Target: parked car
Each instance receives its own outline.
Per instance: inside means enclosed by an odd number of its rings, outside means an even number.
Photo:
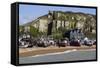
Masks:
[[[96,45],[97,44],[96,40],[94,40],[93,45]]]
[[[56,44],[58,47],[66,47],[68,45],[68,41],[65,39],[61,39],[57,41]]]
[[[84,45],[84,40],[80,40],[80,45]]]
[[[92,46],[93,45],[93,41],[91,40],[86,40],[88,41],[84,41],[84,45],[88,46]]]
[[[25,47],[23,48],[29,47],[33,47],[32,40],[31,38],[22,38],[20,39],[19,40],[19,47]]]
[[[37,46],[40,47],[48,47],[49,45],[47,40],[43,38],[39,39],[37,41]]]
[[[80,41],[78,40],[71,40],[70,42],[70,46],[81,46]]]

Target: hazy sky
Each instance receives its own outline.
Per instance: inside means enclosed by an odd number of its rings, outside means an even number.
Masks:
[[[37,18],[43,15],[48,14],[49,9],[51,11],[66,11],[79,12],[91,14],[95,14],[94,15],[96,14],[96,9],[92,8],[82,8],[70,7],[66,7],[52,6],[46,6],[34,5],[30,5],[20,4],[19,7],[19,22],[20,26],[22,24],[24,24],[36,19]]]

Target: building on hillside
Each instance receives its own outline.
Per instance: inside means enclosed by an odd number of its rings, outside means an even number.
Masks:
[[[63,28],[70,29],[70,24],[72,24],[74,23],[69,21],[71,20],[67,19],[66,20],[62,18],[63,19],[59,18],[62,16],[62,11],[61,13],[56,11],[49,11],[49,13],[36,19],[33,21],[25,25],[26,30],[27,32],[27,27],[30,25],[38,29],[38,31],[42,32],[46,32],[46,33],[50,32],[50,35],[53,31],[54,32],[60,28],[60,27]],[[76,18],[77,16],[76,20],[77,18],[77,22],[75,28],[82,29],[82,31],[84,27],[84,23],[86,22],[86,16],[82,15],[84,16],[80,15],[78,15],[78,12]],[[95,20],[92,16],[91,21],[91,23],[92,27],[95,27]],[[96,32],[95,29],[91,29],[93,30],[91,31],[95,33]],[[72,19],[74,19],[74,15],[73,14]],[[63,15],[65,15],[64,13]]]

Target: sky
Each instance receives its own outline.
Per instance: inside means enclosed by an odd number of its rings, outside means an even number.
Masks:
[[[95,15],[96,13],[96,9],[92,8],[86,8],[72,7],[64,7],[54,6],[50,6],[36,5],[30,5],[20,4],[19,7],[19,24],[21,25],[32,21],[39,17],[45,15],[46,13],[47,15],[49,10],[52,11],[62,11],[67,12],[65,11],[79,12],[90,14],[91,14]]]

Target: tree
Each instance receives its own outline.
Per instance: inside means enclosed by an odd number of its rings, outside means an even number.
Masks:
[[[63,12],[60,17],[58,18],[61,22],[60,27],[61,30],[64,26],[64,29],[66,24],[65,25],[66,17],[66,16]]]
[[[66,17],[69,22],[69,29],[75,29],[78,21],[75,16],[74,14],[71,14],[67,16]]]
[[[84,23],[84,28],[83,28],[85,33],[90,33],[92,30],[92,26],[93,24],[91,20],[91,17],[87,16],[89,17],[86,17],[86,21]]]
[[[92,33],[93,28],[95,31],[96,29],[96,23],[95,18],[94,20],[92,16],[88,16],[87,15],[86,20],[84,23],[83,31],[85,35],[86,36],[90,38],[95,38],[96,37],[96,33]]]
[[[19,35],[22,35],[24,32],[24,26],[19,26]]]
[[[37,37],[39,33],[37,28],[36,28],[32,26],[30,26],[30,33],[33,37]]]

